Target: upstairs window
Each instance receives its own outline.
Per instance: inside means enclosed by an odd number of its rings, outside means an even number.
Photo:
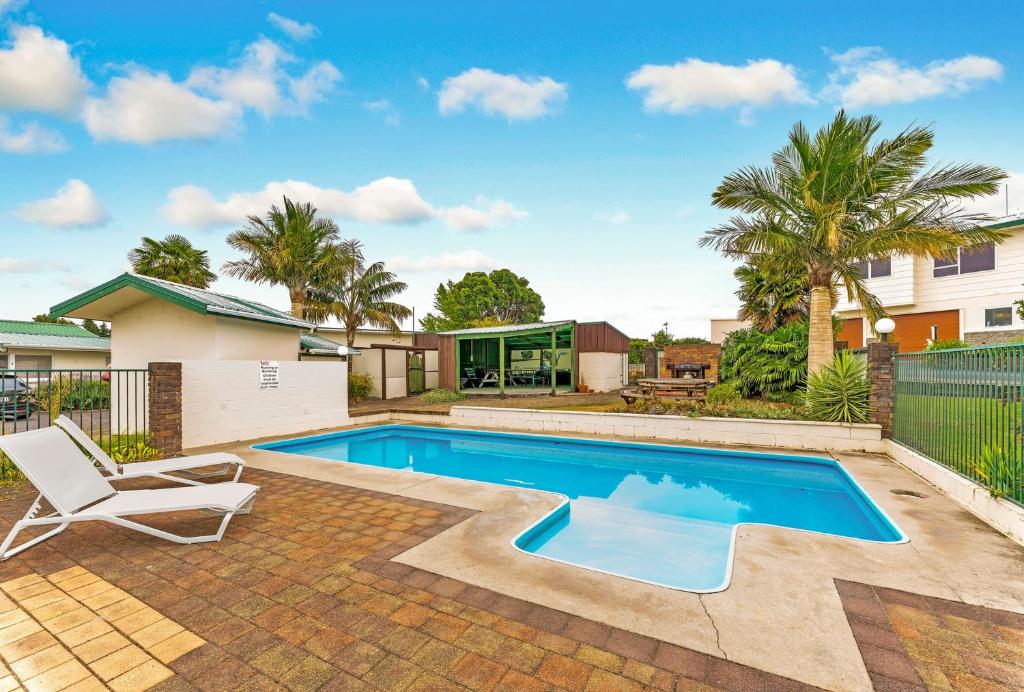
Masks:
[[[1011,326],[1012,322],[1012,309],[1009,307],[1003,307],[1001,308],[991,308],[985,310],[985,327]]]
[[[933,277],[939,277],[951,276],[991,270],[995,270],[995,249],[994,244],[988,243],[975,248],[959,250],[958,256],[951,258],[934,258]]]
[[[856,265],[858,271],[863,278],[876,278],[890,276],[892,272],[891,267],[891,258],[885,258],[861,262]]]

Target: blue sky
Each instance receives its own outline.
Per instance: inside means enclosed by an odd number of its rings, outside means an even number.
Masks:
[[[142,235],[183,234],[210,253],[215,269],[233,256],[223,239],[247,213],[262,211],[283,192],[307,198],[337,220],[344,236],[362,239],[370,259],[384,259],[411,287],[403,299],[423,316],[438,283],[471,270],[506,266],[528,277],[547,303],[547,318],[607,319],[634,336],[648,335],[666,321],[677,335],[707,335],[707,318],[734,314],[732,265],[695,242],[725,216],[710,205],[709,195],[722,177],[741,165],[765,163],[797,119],[817,128],[841,106],[878,115],[891,132],[915,121],[936,125],[935,160],[973,160],[1024,173],[1024,58],[1018,37],[1024,10],[1014,3],[859,3],[859,15],[802,3],[587,3],[585,15],[572,3],[426,3],[218,2],[214,3],[64,2],[0,0],[0,284],[4,318],[26,318],[127,269],[126,254]],[[286,291],[222,278],[213,288],[286,307]],[[1024,176],[1010,183],[1011,210],[1024,207]],[[1001,200],[981,204],[1001,214]]]

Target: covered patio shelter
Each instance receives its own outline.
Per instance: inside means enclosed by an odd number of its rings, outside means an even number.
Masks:
[[[576,389],[578,364],[575,345],[576,324],[573,320],[457,330],[439,334],[439,364],[440,386],[469,395],[523,395],[545,393],[571,392]]]

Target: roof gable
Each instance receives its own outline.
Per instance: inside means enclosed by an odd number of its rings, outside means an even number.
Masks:
[[[123,289],[131,288],[172,303],[199,314],[228,317],[306,329],[314,328],[313,324],[256,302],[141,275],[126,273],[95,288],[78,295],[51,308],[50,314],[56,317],[70,314],[83,309],[90,304]]]

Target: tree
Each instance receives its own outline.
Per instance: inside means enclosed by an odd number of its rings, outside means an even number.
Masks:
[[[458,282],[449,281],[438,286],[434,301],[434,307],[439,314],[429,313],[420,321],[424,329],[431,332],[461,329],[477,326],[492,326],[504,324],[521,324],[539,321],[543,315],[545,307],[540,295],[529,286],[529,281],[507,269],[499,269],[489,273],[479,272],[468,273]]]
[[[348,260],[346,268],[335,282],[309,292],[305,315],[316,322],[323,322],[329,315],[338,319],[345,325],[347,346],[353,346],[358,328],[365,324],[384,329],[396,334],[400,332],[399,320],[408,318],[412,314],[410,308],[389,300],[406,290],[407,284],[397,280],[396,275],[386,270],[382,261],[366,265],[361,243],[355,239],[341,242],[340,250]]]
[[[208,252],[194,247],[188,239],[181,235],[171,234],[160,240],[147,237],[143,237],[140,245],[129,252],[128,257],[134,273],[198,288],[207,288],[218,276],[210,270]]]
[[[33,317],[31,321],[35,322],[56,324],[69,325],[77,325],[74,321],[62,317],[60,318],[55,318],[44,312],[43,314],[39,314]]]
[[[733,273],[740,285],[735,294],[740,301],[739,319],[749,321],[760,330],[767,331],[797,321],[806,319],[809,311],[810,291],[806,275],[799,268],[781,266],[767,258],[757,258],[737,268]]]
[[[226,262],[222,268],[228,275],[261,284],[284,286],[288,289],[292,316],[304,318],[307,295],[312,291],[325,286],[335,285],[338,279],[348,268],[352,260],[346,256],[338,242],[339,230],[334,221],[317,217],[317,209],[308,203],[298,204],[284,197],[282,210],[274,204],[264,218],[254,215],[249,216],[245,227],[231,233],[227,238],[228,244],[245,256],[241,259]]]
[[[56,324],[80,326],[88,331],[98,336],[107,337],[111,336],[111,331],[109,327],[106,323],[98,323],[90,319],[86,319],[79,325],[74,321],[62,317],[57,319],[46,313],[33,316],[32,321],[36,322]]]
[[[843,287],[851,300],[857,300],[872,323],[886,313],[878,299],[868,290],[858,269],[858,262],[903,254],[947,257],[962,248],[1005,239],[1005,232],[982,226],[992,220],[987,215],[965,211],[960,203],[963,199],[994,194],[1006,172],[996,167],[963,163],[938,165],[925,170],[926,155],[934,143],[931,128],[911,126],[890,139],[875,139],[881,124],[873,115],[853,118],[840,110],[829,124],[812,136],[801,122],[790,130],[788,144],[773,155],[771,168],[746,167],[726,176],[711,197],[715,206],[743,213],[708,232],[700,241],[735,259],[754,261],[770,256],[798,268],[805,274],[810,288],[808,368],[814,373],[832,361],[833,346],[830,326],[834,288]]]
[[[650,343],[657,348],[661,349],[669,345],[678,345],[707,344],[711,342],[701,337],[676,337],[663,328],[652,335],[652,339]]]

